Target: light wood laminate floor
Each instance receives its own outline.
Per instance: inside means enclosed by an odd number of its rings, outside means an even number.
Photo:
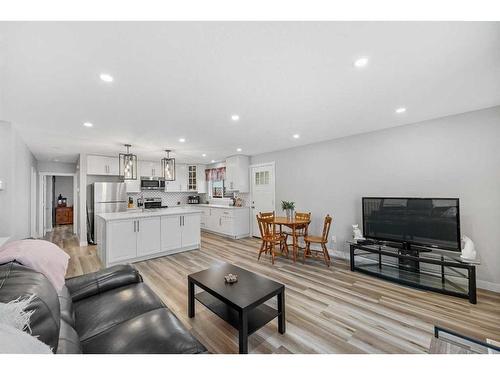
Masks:
[[[333,259],[332,267],[327,268],[320,258],[294,264],[291,260],[279,257],[273,267],[268,256],[264,256],[257,262],[257,254],[261,241],[253,238],[234,240],[203,232],[201,249],[141,262],[135,264],[143,276],[146,283],[162,298],[165,303],[204,345],[213,353],[236,353],[238,349],[237,331],[198,303],[196,317],[192,319],[187,318],[187,275],[223,262],[228,262],[268,277],[286,285],[286,295],[287,329],[284,335],[278,334],[275,320],[249,337],[249,353],[428,353],[435,324],[481,339],[489,338],[500,341],[500,294],[478,289],[478,303],[474,306],[464,299],[408,288],[350,271],[345,261]],[[80,247],[76,238],[71,232],[71,226],[57,227],[45,237],[66,250],[71,257],[67,277],[96,271],[102,267],[96,253],[95,246]]]

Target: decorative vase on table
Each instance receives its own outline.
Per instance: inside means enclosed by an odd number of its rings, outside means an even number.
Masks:
[[[291,220],[294,216],[294,212],[295,204],[294,202],[286,201],[282,201],[282,208],[284,212],[285,210],[285,214],[288,220]]]

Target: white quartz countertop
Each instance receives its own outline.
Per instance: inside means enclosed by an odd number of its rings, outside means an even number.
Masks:
[[[189,207],[168,207],[170,208],[148,209],[144,210],[140,209],[132,210],[132,209],[122,212],[106,213],[96,214],[100,217],[106,221],[119,220],[139,218],[150,217],[164,216],[173,215],[179,215],[188,214],[201,213],[201,210],[195,208]]]
[[[231,209],[248,209],[248,207],[241,207],[224,205],[210,204],[198,204],[195,206],[214,208]]]

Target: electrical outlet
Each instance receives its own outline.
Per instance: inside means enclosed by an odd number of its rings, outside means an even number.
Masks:
[[[332,242],[335,243],[336,243],[336,239],[337,240],[335,235],[333,235],[332,238]]]

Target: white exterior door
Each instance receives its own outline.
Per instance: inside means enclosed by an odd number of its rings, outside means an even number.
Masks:
[[[117,221],[113,221],[108,224],[109,235],[107,233],[108,241],[108,249],[109,259],[107,259],[107,263],[113,263],[130,259],[135,258],[136,256],[137,243],[136,220]]]
[[[182,228],[182,247],[193,246],[200,244],[200,214],[194,214],[192,215],[183,215]]]
[[[160,217],[153,217],[149,218],[145,218],[138,220],[137,231],[137,257],[153,254],[161,251],[160,234],[161,230]]]
[[[161,251],[167,251],[180,248],[182,247],[181,215],[170,215],[161,217]]]
[[[275,210],[275,168],[273,164],[251,166],[251,186],[252,200],[251,211],[252,235],[256,237],[261,237],[256,219],[256,215],[260,212],[270,212]]]

